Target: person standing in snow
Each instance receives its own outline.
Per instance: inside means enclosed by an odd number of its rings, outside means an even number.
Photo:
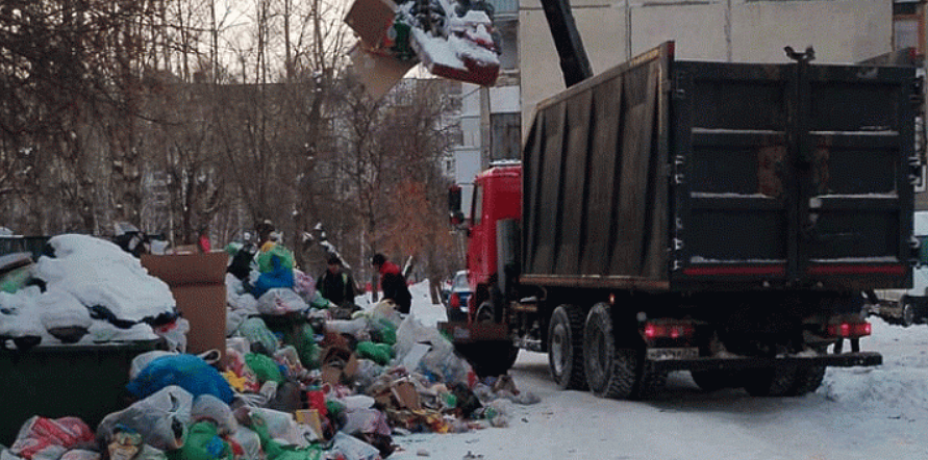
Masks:
[[[347,272],[343,271],[340,258],[332,254],[327,261],[327,269],[318,279],[316,286],[319,293],[325,298],[337,306],[352,305],[356,296],[353,278]]]
[[[374,255],[371,261],[373,267],[378,270],[380,277],[380,284],[384,299],[390,299],[397,305],[397,309],[400,313],[409,314],[411,303],[411,295],[408,289],[405,278],[401,272],[398,266],[387,260],[383,255],[378,253]]]

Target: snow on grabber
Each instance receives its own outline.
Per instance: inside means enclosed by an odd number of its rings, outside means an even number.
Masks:
[[[357,33],[361,40],[354,53],[362,52],[384,65],[399,68],[392,76],[396,81],[416,63],[420,63],[436,76],[488,86],[494,84],[499,74],[499,40],[492,23],[493,7],[483,1],[429,0],[413,0],[397,4],[389,0],[355,0],[344,21]],[[374,66],[360,65],[360,72],[385,73]],[[383,64],[383,58],[396,61],[388,64]],[[356,57],[356,62],[364,61]]]

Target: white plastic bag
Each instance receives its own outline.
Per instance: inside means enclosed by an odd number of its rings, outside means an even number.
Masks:
[[[214,422],[217,426],[220,435],[226,435],[237,431],[238,425],[231,409],[227,404],[215,396],[208,394],[203,394],[196,397],[191,408],[191,417],[193,422],[204,420],[208,420]]]
[[[167,350],[173,352],[186,353],[187,341],[186,335],[190,330],[190,325],[187,319],[179,317],[174,322],[167,325],[156,328],[155,333],[160,337],[164,339]]]
[[[354,337],[360,341],[370,340],[370,330],[368,320],[362,317],[351,320],[333,320],[325,322],[325,331],[343,334],[348,334]]]
[[[264,408],[252,408],[251,411],[261,417],[265,422],[271,437],[285,444],[300,447],[307,447],[309,444],[291,413]]]
[[[334,437],[332,450],[342,454],[346,460],[377,460],[381,459],[379,451],[374,447],[352,436],[339,431]]]
[[[167,451],[182,448],[187,432],[187,428],[191,423],[191,411],[194,398],[192,394],[180,387],[172,385],[164,388],[144,399],[133,404],[124,410],[107,415],[100,423],[97,428],[97,439],[108,439],[115,433],[117,425],[123,425],[140,433],[145,443],[160,450]]]
[[[386,320],[393,324],[394,328],[398,328],[403,321],[401,314],[396,309],[396,305],[391,299],[386,299],[379,302],[371,311],[370,315],[372,322],[378,322],[381,320]]]
[[[65,453],[59,460],[101,460],[101,454],[97,452],[89,450],[79,449],[73,449]]]
[[[304,311],[310,307],[306,303],[294,290],[287,288],[273,288],[264,293],[258,300],[257,308],[259,313],[270,315],[280,315],[284,314]]]
[[[418,363],[414,369],[406,369],[410,372],[419,371],[431,375],[445,383],[467,383],[468,377],[472,370],[469,364],[454,353],[454,347],[452,343],[439,333],[437,329],[426,327],[413,316],[408,316],[400,325],[397,331],[397,342],[394,348],[396,352],[395,362],[403,363],[407,361],[411,364]],[[423,345],[427,345],[431,348],[422,355]]]
[[[262,458],[264,454],[261,448],[260,438],[257,433],[247,427],[239,426],[237,430],[231,434],[231,438],[233,439],[241,446],[245,453],[244,458],[250,460],[258,460]]]

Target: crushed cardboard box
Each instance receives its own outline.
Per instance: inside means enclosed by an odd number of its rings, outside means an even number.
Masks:
[[[346,348],[338,346],[330,346],[323,349],[321,355],[321,379],[326,383],[333,385],[343,384],[349,382],[357,373],[359,365],[355,353]]]

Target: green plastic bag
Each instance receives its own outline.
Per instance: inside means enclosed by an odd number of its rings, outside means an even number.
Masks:
[[[393,356],[393,351],[392,346],[385,343],[376,343],[368,341],[363,342],[359,342],[356,347],[356,352],[359,357],[369,359],[379,365],[388,365]]]
[[[320,367],[318,346],[315,340],[315,333],[312,327],[308,324],[303,324],[300,333],[299,343],[293,345],[297,350],[304,368],[309,369],[315,369]]]
[[[179,450],[170,451],[166,453],[169,460],[217,460],[226,459],[230,460],[234,457],[230,445],[219,436],[217,428],[215,424],[209,421],[201,421],[190,426],[188,433],[183,446]]]
[[[246,338],[251,345],[258,344],[262,353],[269,355],[276,353],[279,347],[278,339],[261,318],[249,318],[243,322],[235,334]]]
[[[385,319],[380,319],[377,326],[380,337],[380,342],[391,346],[395,345],[397,340],[396,329],[395,325],[391,322]]]
[[[260,440],[262,449],[266,456],[266,460],[321,460],[321,447],[315,444],[305,448],[296,448],[289,446],[284,446],[273,439],[269,433],[265,420],[258,414],[252,412],[250,416],[252,423],[251,429],[257,434]]]
[[[258,265],[260,273],[269,273],[274,271],[274,265],[272,261],[274,257],[278,257],[281,267],[292,269],[294,266],[294,257],[292,252],[288,249],[280,244],[276,244],[269,250],[265,252],[261,252],[258,256]]]
[[[273,381],[281,384],[285,380],[280,371],[279,366],[272,358],[261,354],[251,353],[244,356],[246,365],[253,370],[259,382],[263,383],[267,381]]]

